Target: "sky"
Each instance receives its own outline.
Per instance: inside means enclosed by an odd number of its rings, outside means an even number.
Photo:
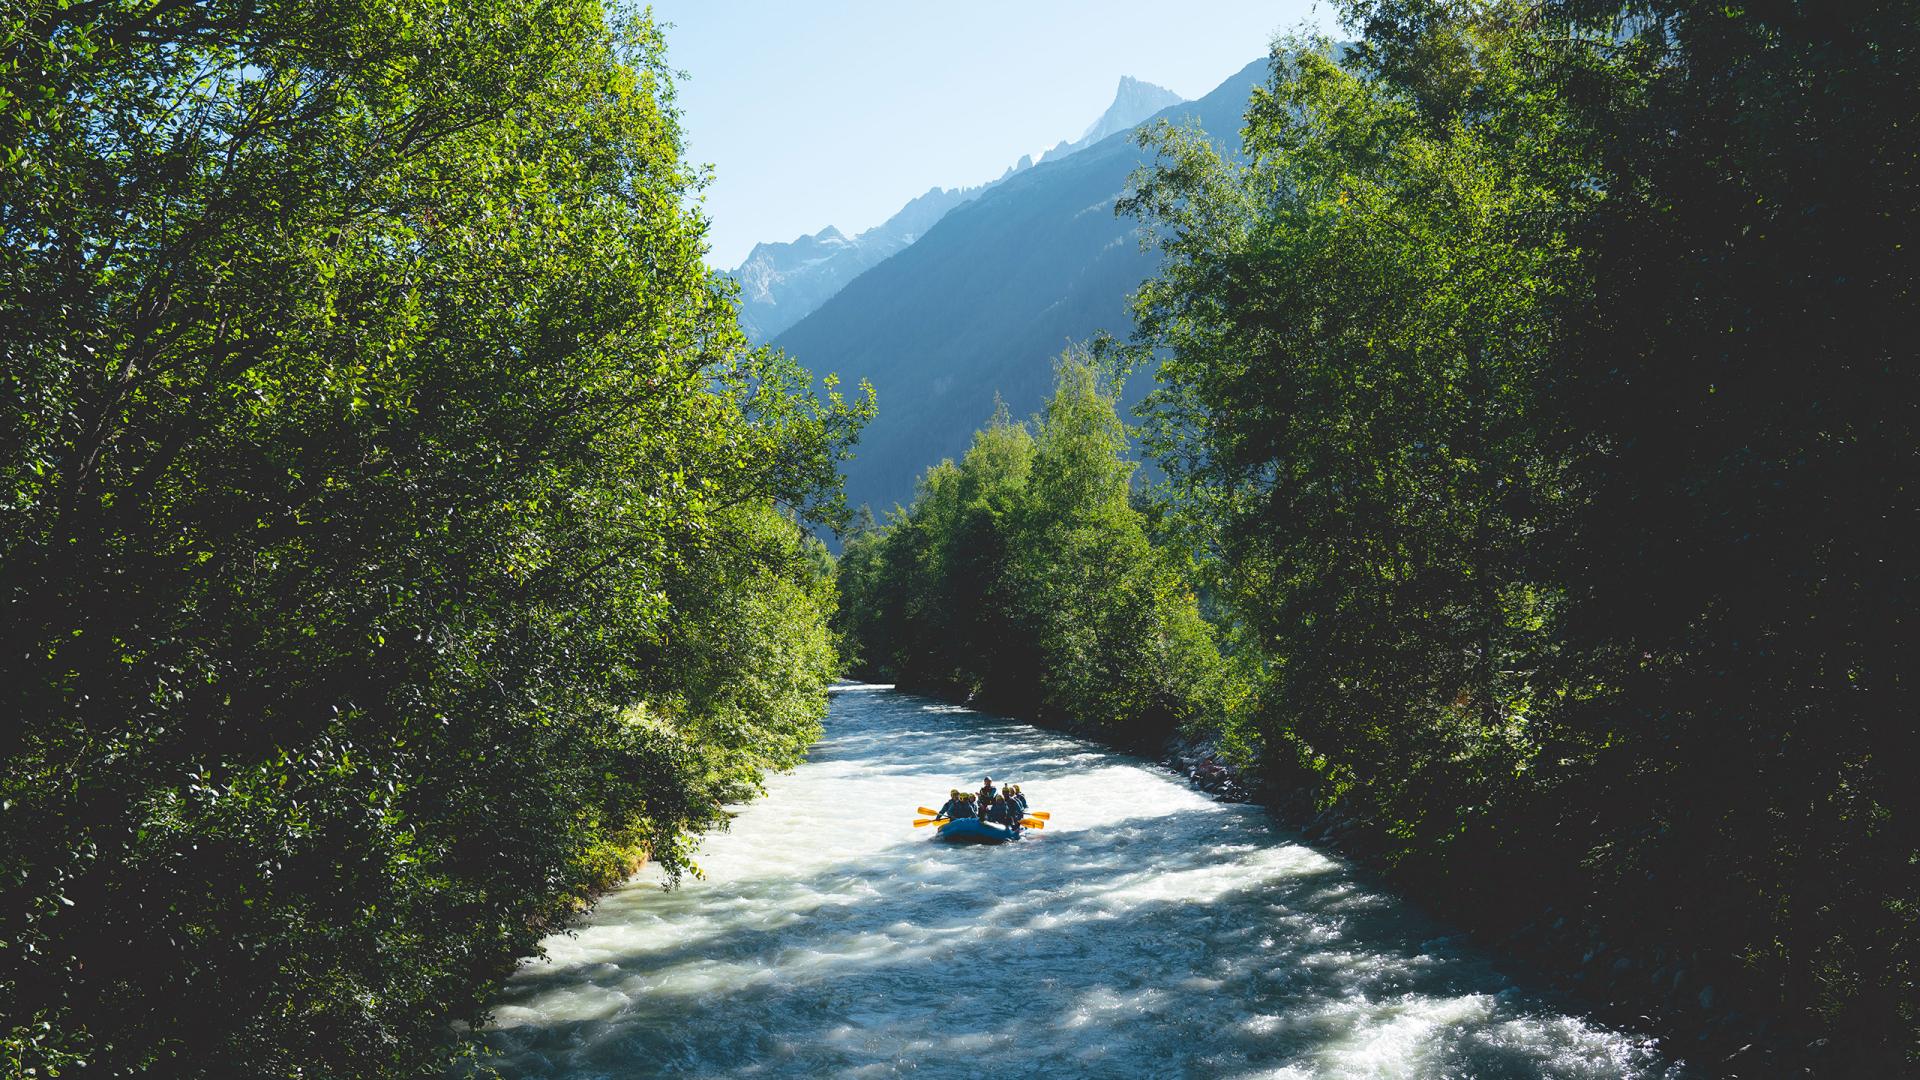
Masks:
[[[1121,75],[1130,75],[1195,99],[1265,52],[1276,32],[1308,26],[1331,31],[1335,19],[1326,0],[972,0],[934,3],[923,0],[653,0],[655,19],[666,23],[670,66],[686,74],[677,90],[691,161],[714,166],[703,210],[712,219],[710,265],[730,270],[760,241],[786,241],[833,224],[850,236],[881,221],[930,187],[972,186],[995,178],[1020,157],[1078,137],[1110,104]]]

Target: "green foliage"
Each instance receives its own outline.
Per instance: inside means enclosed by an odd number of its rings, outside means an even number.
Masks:
[[[1110,205],[1144,155],[1126,138],[1110,138],[1011,177],[952,210],[910,245],[853,280],[806,318],[779,333],[775,344],[819,367],[863,373],[876,387],[886,407],[861,436],[860,452],[845,468],[849,503],[884,509],[912,498],[919,473],[930,463],[963,455],[979,422],[1002,397],[1019,417],[1038,410],[1051,392],[1051,363],[1064,341],[1086,340],[1130,326],[1126,295],[1153,271],[1153,255],[1134,242],[1132,223],[1088,209]],[[1199,99],[1173,107],[1231,139],[1248,92],[1260,81],[1261,65],[1254,62]],[[1143,389],[1146,380],[1134,380],[1128,392]]]
[[[1920,9],[1910,2],[1844,8],[1799,4],[1715,8],[1661,1],[1636,9],[1628,42],[1646,76],[1580,110],[1612,193],[1573,235],[1588,257],[1595,296],[1566,315],[1563,356],[1548,398],[1565,432],[1580,500],[1551,567],[1569,593],[1568,652],[1604,676],[1604,688],[1566,712],[1566,737],[1589,754],[1596,783],[1586,797],[1647,830],[1604,870],[1610,890],[1712,898],[1669,924],[1742,958],[1771,1005],[1809,1009],[1851,1049],[1855,1072],[1888,1075],[1920,1068],[1920,792],[1910,776],[1920,757],[1913,600],[1920,590],[1912,524],[1920,519],[1920,425],[1911,340],[1920,203],[1920,145],[1912,137],[1920,93],[1909,74],[1920,53]],[[1578,54],[1563,61],[1566,79],[1592,83],[1596,61]],[[1564,17],[1610,31],[1614,20],[1573,3]]]
[[[1433,876],[1483,912],[1590,906],[1616,936],[1696,951],[1723,978],[1752,986],[1748,1005],[1809,1015],[1840,1031],[1863,1071],[1898,1072],[1918,1056],[1920,806],[1905,775],[1914,760],[1910,543],[1916,478],[1914,395],[1903,346],[1913,275],[1915,89],[1899,73],[1920,45],[1910,4],[1847,18],[1808,6],[1388,1],[1345,4],[1358,44],[1284,43],[1246,115],[1244,165],[1223,160],[1196,134],[1163,128],[1125,206],[1158,227],[1164,267],[1137,295],[1141,355],[1163,359],[1146,439],[1168,476],[1173,529],[1192,539],[1232,624],[1228,638],[1258,652],[1256,693],[1229,733],[1271,773],[1366,814],[1405,874]]]
[[[1256,719],[1274,765],[1320,762],[1335,792],[1359,789],[1415,848],[1443,848],[1463,827],[1462,813],[1512,780],[1529,733],[1528,718],[1556,688],[1541,675],[1555,604],[1527,567],[1527,537],[1553,520],[1561,464],[1539,441],[1533,404],[1551,340],[1546,312],[1575,285],[1565,227],[1593,198],[1551,100],[1532,96],[1499,24],[1455,24],[1479,63],[1451,93],[1482,99],[1473,124],[1401,87],[1336,62],[1323,43],[1305,43],[1276,62],[1272,85],[1256,93],[1247,115],[1247,165],[1226,164],[1199,135],[1165,128],[1152,137],[1164,160],[1123,206],[1163,225],[1165,269],[1138,297],[1142,338],[1166,350],[1148,443],[1166,467],[1177,508],[1216,553],[1222,592],[1273,660]]]
[[[1176,726],[1212,723],[1220,711],[1222,664],[1209,626],[1200,618],[1184,565],[1169,549],[1151,543],[1145,516],[1129,503],[1128,431],[1115,410],[1116,395],[1088,355],[1069,352],[1058,367],[1055,393],[1031,426],[1012,422],[1002,406],[959,464],[945,461],[924,473],[915,503],[886,525],[850,539],[838,566],[843,600],[839,624],[861,673],[1133,739],[1162,737]]]
[[[659,33],[643,20],[612,26],[592,0],[521,6],[469,0],[447,5],[33,4],[11,9],[0,35],[0,393],[0,584],[5,600],[0,747],[0,1025],[8,1068],[49,1072],[79,1056],[103,1071],[226,1076],[421,1076],[446,1056],[448,1019],[477,1019],[492,982],[580,903],[651,855],[670,876],[688,869],[688,836],[771,769],[791,766],[816,729],[834,660],[825,628],[832,578],[800,524],[841,518],[834,464],[871,406],[812,396],[809,376],[779,354],[745,348],[728,294],[707,273]]]

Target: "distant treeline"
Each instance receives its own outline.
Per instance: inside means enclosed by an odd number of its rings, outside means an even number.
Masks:
[[[1095,730],[1127,742],[1163,737],[1182,725],[1216,725],[1222,716],[1228,685],[1212,629],[1197,609],[1188,560],[1151,537],[1148,518],[1130,503],[1129,431],[1115,410],[1116,391],[1084,352],[1061,357],[1055,392],[1031,424],[1012,421],[1003,406],[958,464],[945,461],[924,473],[914,503],[883,526],[861,528],[849,539],[839,562],[841,605],[835,623],[853,672]]]
[[[1920,575],[1920,374],[1913,346],[1920,252],[1920,10],[1913,5],[1594,3],[1577,0],[1358,0],[1343,6],[1356,42],[1286,41],[1244,117],[1245,164],[1222,159],[1198,133],[1164,128],[1148,137],[1160,156],[1123,203],[1159,236],[1163,269],[1137,296],[1137,359],[1160,378],[1143,411],[1145,445],[1168,479],[1151,519],[1129,509],[1117,465],[1099,498],[1044,494],[1060,430],[1051,410],[1035,439],[1003,422],[982,433],[965,461],[930,471],[911,510],[847,550],[847,629],[873,663],[906,679],[1104,722],[1220,717],[1223,739],[1269,780],[1371,822],[1372,843],[1405,879],[1510,926],[1550,907],[1594,923],[1621,957],[1663,956],[1665,984],[1825,1029],[1835,1075],[1893,1075],[1920,1066],[1920,636],[1913,625]],[[1183,540],[1217,631],[1193,627],[1187,563],[1145,535]]]
[[[649,854],[670,875],[689,869],[687,837],[813,740],[833,671],[831,563],[802,527],[840,519],[835,462],[871,406],[812,396],[809,376],[775,354],[746,349],[728,293],[708,274],[659,35],[645,21],[610,21],[594,0],[369,4],[109,3],[12,5],[0,20],[0,744],[0,1075],[415,1077],[437,1073],[455,1044],[449,1021],[478,1019],[491,986],[542,934]]]

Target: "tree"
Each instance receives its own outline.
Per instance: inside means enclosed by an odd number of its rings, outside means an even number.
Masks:
[[[1164,269],[1138,296],[1142,354],[1165,356],[1146,431],[1169,478],[1175,531],[1193,538],[1234,622],[1227,638],[1257,646],[1262,686],[1233,729],[1271,771],[1365,817],[1409,880],[1435,882],[1465,910],[1497,922],[1556,905],[1745,992],[1742,1003],[1845,1033],[1841,1070],[1892,1074],[1916,1062],[1920,819],[1905,772],[1915,753],[1904,599],[1912,592],[1903,523],[1914,518],[1913,389],[1900,352],[1911,293],[1915,92],[1903,73],[1918,44],[1910,4],[1848,14],[1810,6],[1356,0],[1342,8],[1359,41],[1284,45],[1247,114],[1245,165],[1229,164],[1177,130],[1152,136],[1162,155],[1124,205],[1158,227]]]
[[[1605,746],[1606,797],[1648,825],[1615,876],[1701,899],[1670,926],[1743,958],[1762,1007],[1816,1014],[1862,1074],[1910,1071],[1920,1059],[1920,798],[1908,775],[1920,752],[1915,725],[1912,524],[1920,515],[1920,469],[1910,337],[1920,150],[1908,136],[1920,99],[1906,72],[1920,51],[1920,10],[1903,3],[1840,10],[1801,3],[1714,8],[1661,1],[1627,9],[1568,2],[1554,15],[1644,56],[1648,84],[1634,95],[1582,95],[1581,119],[1598,151],[1597,182],[1610,192],[1572,237],[1590,256],[1596,289],[1590,302],[1572,310],[1553,393],[1581,497],[1555,567],[1569,594],[1568,651],[1607,672],[1606,687],[1565,718],[1580,739]],[[1570,82],[1595,66],[1594,45],[1556,60]]]
[[[1531,719],[1558,688],[1544,670],[1557,596],[1529,562],[1528,541],[1555,520],[1562,464],[1542,440],[1536,399],[1554,340],[1553,306],[1579,293],[1581,276],[1564,231],[1594,195],[1584,188],[1579,146],[1566,144],[1558,106],[1530,85],[1525,53],[1511,27],[1491,16],[1445,22],[1430,50],[1448,64],[1413,86],[1383,77],[1365,43],[1338,56],[1327,41],[1303,41],[1276,55],[1272,79],[1248,106],[1245,165],[1223,161],[1202,136],[1166,126],[1146,137],[1161,157],[1121,206],[1159,228],[1164,269],[1136,298],[1142,350],[1164,352],[1159,388],[1147,401],[1149,445],[1166,470],[1176,511],[1210,552],[1228,605],[1269,659],[1249,738],[1275,775],[1321,774],[1328,797],[1361,799],[1387,823],[1400,853],[1440,850],[1463,834],[1469,816],[1509,782],[1542,735]]]
[[[1090,356],[1069,352],[1058,366],[1055,392],[1031,430],[998,410],[959,464],[944,461],[923,475],[917,500],[882,530],[854,540],[840,563],[844,627],[871,674],[892,676],[912,687],[974,699],[994,707],[1087,728],[1121,740],[1155,742],[1177,726],[1218,722],[1221,662],[1178,557],[1150,542],[1145,517],[1130,504],[1129,435],[1115,408],[1116,395]]]
[[[9,722],[0,726],[0,1038],[9,1072],[74,1064],[175,1075],[416,1076],[440,1067],[447,1019],[478,1019],[492,982],[583,900],[650,854],[672,875],[688,867],[685,837],[764,770],[790,763],[824,708],[826,579],[798,529],[841,517],[833,465],[871,406],[810,394],[811,377],[780,355],[745,347],[728,293],[708,274],[659,33],[644,20],[610,25],[597,3],[560,0],[533,10],[477,0],[448,7],[105,3],[16,7],[0,36],[0,388],[0,585],[6,606],[0,676]]]

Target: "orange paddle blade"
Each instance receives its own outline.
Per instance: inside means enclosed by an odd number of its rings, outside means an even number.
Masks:
[[[952,819],[941,818],[920,819],[913,822],[913,826],[917,828],[929,825],[944,825]]]
[[[1029,811],[1029,816],[1046,820],[1050,820],[1050,812]]]
[[[1045,827],[1046,822],[1035,817],[1022,818],[1021,824],[1026,827],[1038,829]]]
[[[923,807],[917,807],[917,811],[922,814],[932,817],[938,817],[939,811],[921,806]]]

